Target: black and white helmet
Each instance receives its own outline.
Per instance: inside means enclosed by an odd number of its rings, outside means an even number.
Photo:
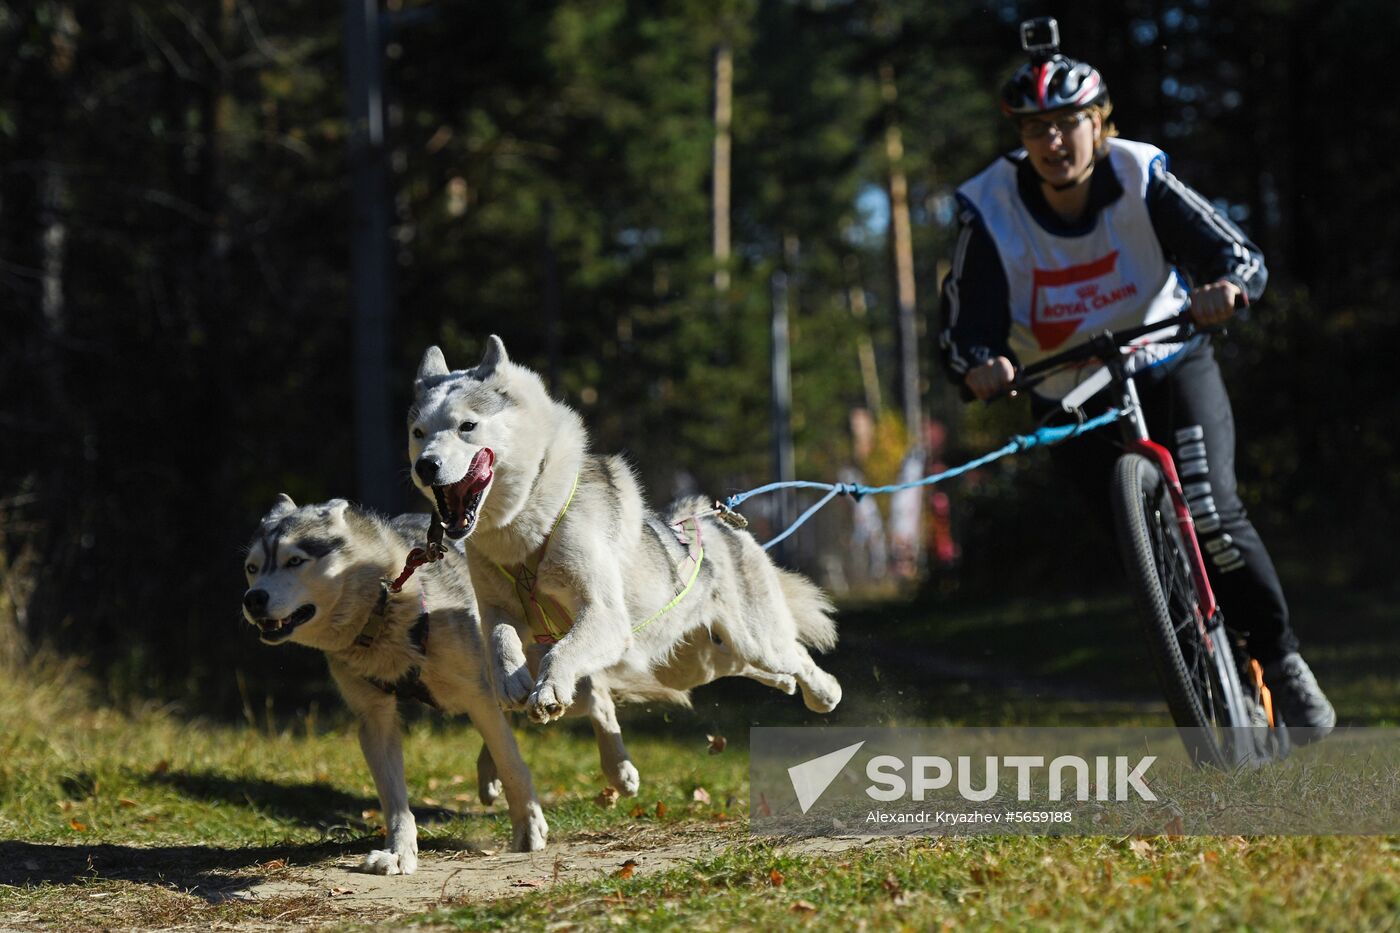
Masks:
[[[1015,73],[1002,89],[1002,110],[1009,116],[1033,115],[1065,108],[1086,108],[1107,98],[1107,88],[1098,71],[1088,64],[1060,54],[1058,24],[1052,17],[1025,20],[1021,25],[1021,43],[1030,60]]]
[[[1061,54],[1056,54],[1047,60],[1039,62],[1029,62],[1018,69],[1002,90],[1002,111],[1010,116],[1033,115],[1065,108],[1083,108],[1103,100],[1107,95],[1107,88],[1099,72],[1088,63],[1077,61]]]

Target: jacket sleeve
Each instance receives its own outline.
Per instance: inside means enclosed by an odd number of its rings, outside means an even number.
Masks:
[[[951,268],[942,285],[940,347],[946,375],[954,384],[962,386],[967,370],[998,356],[1005,356],[1016,362],[1008,346],[1010,326],[1009,292],[1004,272],[992,238],[974,213],[966,211],[953,254]]]
[[[1262,252],[1231,221],[1200,194],[1167,171],[1162,161],[1153,164],[1147,192],[1148,211],[1155,231],[1169,261],[1178,267],[1197,286],[1221,279],[1229,280],[1241,288],[1252,302],[1261,295],[1268,279]]]

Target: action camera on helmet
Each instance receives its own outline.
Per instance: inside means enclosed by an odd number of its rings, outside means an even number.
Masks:
[[[1020,26],[1021,46],[1034,61],[1042,61],[1050,58],[1059,52],[1059,33],[1057,21],[1051,17],[1040,17],[1023,21]]]

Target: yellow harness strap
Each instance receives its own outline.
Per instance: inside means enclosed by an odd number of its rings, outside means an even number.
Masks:
[[[689,552],[687,557],[677,568],[677,573],[681,574],[686,563],[690,563],[692,567],[689,577],[683,588],[677,592],[673,599],[655,613],[634,627],[633,632],[639,632],[656,619],[673,609],[688,593],[697,580],[704,557],[704,551],[701,539],[701,529],[699,516],[691,516],[671,526],[675,530],[679,540],[688,546]],[[691,534],[688,540],[685,531],[687,524],[691,529]]]
[[[574,625],[574,618],[556,599],[534,592],[538,581],[538,569],[546,553],[553,533],[566,513],[577,490],[579,478],[577,473],[570,493],[540,547],[524,562],[510,569],[492,560],[493,565],[511,582],[521,607],[522,614],[537,644],[552,644],[558,642]],[[684,585],[667,604],[632,629],[634,633],[639,632],[651,623],[674,608],[689,592],[697,580],[704,557],[699,516],[691,516],[671,526],[682,544],[688,546],[688,555],[677,568],[678,575],[683,574],[686,563],[691,565],[690,574]]]
[[[547,550],[553,533],[568,510],[577,489],[579,477],[577,472],[570,493],[540,547],[523,563],[514,566],[514,574],[500,563],[492,562],[505,577],[511,581],[520,604],[523,618],[527,623],[536,642],[543,644],[552,644],[558,641],[573,627],[574,619],[556,600],[543,595],[544,604],[536,595],[537,573]],[[550,607],[555,615],[550,614]]]

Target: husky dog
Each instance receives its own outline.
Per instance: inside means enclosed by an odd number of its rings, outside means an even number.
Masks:
[[[362,869],[376,874],[410,874],[417,866],[417,828],[409,806],[403,766],[397,697],[421,699],[451,713],[466,712],[484,739],[480,788],[485,803],[494,798],[496,776],[504,787],[513,828],[512,841],[515,851],[535,851],[545,846],[547,826],[527,768],[489,683],[465,558],[450,548],[438,561],[420,567],[397,594],[386,583],[399,575],[413,542],[426,528],[421,516],[405,515],[388,522],[341,499],[298,508],[284,493],[264,517],[248,549],[243,613],[267,645],[293,641],[324,652],[337,687],[359,722],[359,742],[372,774],[387,824],[386,849],[369,852]]]
[[[837,639],[829,601],[810,580],[776,567],[750,534],[714,519],[704,499],[681,500],[660,517],[646,508],[636,479],[621,457],[589,454],[586,430],[576,412],[550,398],[536,373],[510,362],[500,338],[492,336],[478,367],[452,373],[439,347],[428,348],[418,369],[408,423],[412,480],[433,503],[450,539],[469,538],[466,550],[491,656],[493,681],[503,708],[524,710],[536,721],[547,722],[566,714],[579,696],[599,735],[605,774],[620,761],[634,778],[612,711],[611,692],[623,699],[664,697],[686,703],[686,690],[725,676],[747,676],[790,694],[800,688],[807,707],[820,713],[832,710],[842,697],[838,682],[814,663],[807,648],[830,650]]]

